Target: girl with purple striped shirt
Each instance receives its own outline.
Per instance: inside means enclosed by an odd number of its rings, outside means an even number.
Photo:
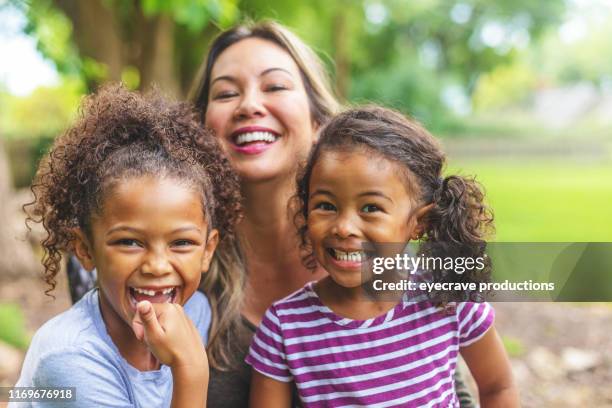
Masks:
[[[366,298],[367,286],[376,278],[366,273],[374,255],[367,249],[374,244],[421,241],[423,248],[448,243],[468,249],[473,257],[484,256],[485,238],[493,217],[483,202],[483,193],[474,180],[456,176],[441,177],[445,157],[434,138],[418,124],[391,110],[372,106],[347,111],[334,118],[321,132],[319,142],[312,152],[298,185],[300,231],[305,264],[313,268],[319,263],[330,275],[273,304],[268,310],[254,338],[246,360],[253,368],[250,403],[252,407],[288,407],[291,403],[291,383],[295,382],[302,405],[308,407],[459,407],[453,380],[458,354],[462,355],[478,385],[481,407],[512,407],[520,405],[506,352],[493,326],[494,312],[488,303],[459,302],[453,308],[443,307],[451,298],[440,293],[435,296],[415,296],[404,293],[400,300],[392,300],[382,292]],[[488,278],[485,274],[428,271],[435,282],[476,282]]]

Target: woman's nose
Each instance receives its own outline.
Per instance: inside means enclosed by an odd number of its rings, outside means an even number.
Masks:
[[[262,116],[265,114],[265,110],[260,93],[254,89],[244,91],[235,112],[235,118],[240,119],[250,118],[254,116]]]

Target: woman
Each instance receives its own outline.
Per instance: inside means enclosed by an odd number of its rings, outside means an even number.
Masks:
[[[213,43],[190,97],[202,113],[204,124],[214,130],[230,160],[241,178],[244,201],[244,218],[238,228],[247,271],[242,304],[234,309],[225,305],[238,306],[239,302],[226,299],[238,293],[213,298],[217,310],[224,314],[221,320],[239,322],[231,327],[213,327],[213,338],[210,345],[212,369],[208,396],[211,407],[247,407],[250,372],[243,360],[256,326],[271,303],[301,288],[306,282],[322,278],[326,274],[322,269],[312,273],[302,265],[298,248],[299,242],[287,203],[295,191],[295,178],[299,162],[305,158],[317,137],[317,131],[340,107],[333,94],[324,68],[314,52],[292,33],[277,23],[263,22],[238,26],[221,34]],[[226,248],[221,258],[229,265],[236,250]],[[207,288],[207,292],[220,293],[223,288]],[[456,379],[462,395],[466,387]],[[469,395],[462,406],[471,406]],[[241,313],[242,319],[236,316],[237,312]]]

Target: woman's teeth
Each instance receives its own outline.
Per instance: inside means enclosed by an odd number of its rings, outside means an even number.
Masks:
[[[340,261],[361,262],[365,261],[367,257],[364,251],[345,252],[340,250],[332,249],[332,254],[334,258]]]
[[[270,143],[274,142],[278,137],[269,132],[248,132],[240,134],[236,137],[235,142],[238,145],[242,145],[244,144],[258,141]]]

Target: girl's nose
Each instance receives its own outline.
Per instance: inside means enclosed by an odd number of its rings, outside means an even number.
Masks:
[[[173,269],[166,255],[159,253],[151,253],[147,258],[141,267],[142,273],[159,276],[166,274],[171,273]]]
[[[265,115],[265,109],[262,102],[260,93],[254,89],[249,90],[245,90],[240,100],[235,112],[235,117],[238,119],[247,119],[252,117],[263,116]]]
[[[339,238],[344,239],[357,235],[357,229],[355,223],[350,215],[342,215],[338,217],[332,228],[332,233]]]

